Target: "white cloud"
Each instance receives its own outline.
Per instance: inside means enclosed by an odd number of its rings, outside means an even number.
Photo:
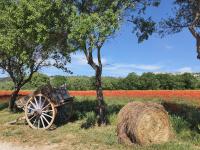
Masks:
[[[173,49],[173,46],[169,45],[165,45],[165,49],[168,49],[169,50]]]
[[[113,64],[113,65],[106,67],[103,69],[110,70],[114,70],[121,69],[132,70],[132,71],[136,69],[137,70],[149,71],[153,71],[158,70],[162,68],[162,66],[156,65],[152,65],[138,64],[140,65],[134,64]]]
[[[163,66],[156,65],[152,65],[138,64],[140,65],[134,64],[113,64],[108,66],[107,66],[103,69],[108,75],[108,73],[112,76],[125,76],[131,72],[135,72],[139,74],[141,74],[143,72],[148,72],[148,71],[152,72],[160,70],[162,67]]]
[[[72,63],[75,64],[82,65],[86,65],[87,63],[85,56],[81,54],[73,54],[71,55]]]
[[[191,72],[189,73],[193,72],[192,69],[193,68],[188,67],[185,67],[178,69],[178,72],[182,73]]]
[[[133,65],[133,69],[135,66],[136,69],[149,71],[153,71],[161,69],[163,67],[156,65]]]

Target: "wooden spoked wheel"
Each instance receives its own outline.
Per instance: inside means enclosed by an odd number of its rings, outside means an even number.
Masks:
[[[34,129],[47,129],[51,127],[54,121],[56,114],[56,110],[53,103],[46,97],[44,95],[40,94],[33,96],[28,100],[26,105],[25,108],[25,113],[26,121],[28,122],[29,126],[33,128]]]

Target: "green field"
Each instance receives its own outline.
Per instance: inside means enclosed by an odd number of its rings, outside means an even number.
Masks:
[[[107,126],[99,127],[95,124],[95,116],[94,109],[95,111],[96,102],[91,98],[83,97],[79,97],[75,99],[74,108],[74,114],[72,120],[68,123],[59,125],[56,129],[49,131],[39,131],[31,129],[27,125],[21,124],[11,126],[6,124],[8,121],[12,121],[17,117],[23,115],[23,113],[12,114],[8,112],[7,105],[5,101],[1,101],[0,108],[0,140],[9,142],[18,143],[22,145],[35,145],[33,144],[41,145],[45,144],[50,145],[56,145],[59,147],[58,150],[65,150],[66,148],[70,149],[122,149],[151,150],[187,150],[200,149],[200,112],[194,103],[178,102],[174,102],[173,105],[177,107],[177,111],[175,112],[167,105],[166,107],[169,113],[172,126],[176,135],[177,136],[168,143],[159,145],[154,145],[145,147],[141,147],[137,145],[130,147],[118,144],[117,140],[116,129],[117,119],[117,114],[124,105],[130,101],[134,100],[126,98],[127,99],[118,98],[120,99],[108,98],[106,99],[108,111],[107,110],[109,123]],[[159,99],[150,100],[162,103]],[[137,99],[137,101],[142,101],[142,99]]]

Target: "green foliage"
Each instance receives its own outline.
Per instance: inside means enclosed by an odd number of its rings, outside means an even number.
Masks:
[[[120,78],[108,77],[102,77],[102,82],[103,86],[102,84],[104,90],[111,90],[120,89],[121,79]]]
[[[26,84],[25,85],[22,89],[32,89],[32,90],[36,89],[41,86],[47,84],[49,81],[50,83],[50,80],[48,76],[43,74],[37,73],[35,73],[32,78],[31,81]]]
[[[77,7],[76,13],[72,19],[72,23],[73,25],[71,29],[70,39],[73,39],[73,44],[77,45],[79,48],[79,50],[84,50],[88,49],[84,46],[89,45],[91,49],[97,49],[98,46],[103,44],[107,39],[109,37],[119,28],[119,19],[121,11],[119,7],[115,12],[114,9],[117,4],[117,1],[111,2],[110,6],[105,3],[108,1],[96,0],[89,3],[80,2],[76,4],[80,7]]]
[[[14,86],[13,82],[9,80],[10,81],[1,81],[0,84],[0,89],[3,90],[14,90]]]
[[[197,80],[192,74],[188,73],[183,73],[185,74],[182,74],[180,78],[181,78],[181,79],[184,84],[184,88],[187,89],[195,89],[196,87]]]
[[[156,77],[159,81],[160,82],[160,86],[159,89],[164,90],[169,90],[176,89],[175,85],[177,84],[175,83],[176,81],[175,75],[167,74],[157,74]]]
[[[76,77],[67,77],[67,86],[69,90],[91,90],[95,89],[93,81],[93,78],[84,76],[78,76]]]
[[[51,79],[51,83],[54,87],[58,87],[64,84],[67,84],[67,80],[66,77],[62,76],[55,76]]]
[[[140,86],[139,84],[139,89],[144,90],[146,89],[151,90],[155,90],[159,89],[160,85],[160,83],[158,79],[156,78],[155,74],[151,73],[145,73],[143,74],[142,74],[139,80]]]
[[[197,78],[192,75],[193,74],[187,73],[183,73],[185,74],[177,75],[174,77],[175,81],[174,80],[175,85],[175,89],[195,89],[197,86]]]
[[[68,38],[62,34],[65,34],[61,32],[62,26],[60,26],[61,20],[68,21],[68,16],[67,12],[70,11],[68,7],[68,3],[65,3],[61,0],[56,1],[56,2],[48,0],[41,1],[39,0],[32,1],[26,0],[15,1],[9,0],[2,0],[0,3],[0,63],[0,69],[7,73],[15,86],[9,89],[15,89],[10,99],[9,107],[12,112],[14,107],[14,102],[16,101],[18,94],[21,89],[26,83],[30,81],[34,74],[44,67],[52,65],[63,70],[67,71],[66,63],[70,61],[69,56],[69,51],[61,52],[57,51],[63,48],[67,48],[65,42],[62,40]],[[44,79],[38,79],[36,75],[35,81],[29,84],[29,88],[34,88],[42,83],[47,81],[41,81]],[[58,44],[62,41],[62,47]],[[52,61],[46,61],[50,59]]]
[[[199,89],[200,87],[200,83],[199,74],[195,75],[190,73],[179,74],[175,75],[171,74],[162,74],[144,73],[144,74],[140,76],[134,73],[130,73],[127,77],[123,78],[111,77],[102,77],[102,85],[104,90],[174,90],[178,89],[182,90],[193,89]],[[57,87],[66,83],[68,90],[95,90],[95,81],[94,77],[80,76],[59,76],[49,77],[45,75],[37,73],[33,75],[33,79],[25,85],[22,89],[27,90],[31,90],[35,89],[40,86],[45,84],[50,81],[53,86]],[[14,89],[14,86],[11,80],[6,78],[6,80],[2,79],[0,83],[0,89],[3,90],[10,90]]]
[[[123,86],[122,84],[123,89],[128,90],[135,90],[140,88],[140,84],[139,77],[136,73],[132,73],[128,74],[128,75],[122,82]]]
[[[134,26],[133,32],[136,32],[136,36],[138,37],[138,41],[139,43],[143,42],[143,41],[148,39],[156,30],[155,25],[157,24],[150,18],[146,19],[139,17],[137,17],[132,20],[132,21],[135,27]]]

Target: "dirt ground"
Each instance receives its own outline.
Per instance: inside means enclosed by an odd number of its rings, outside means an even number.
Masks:
[[[0,140],[0,150],[53,150],[54,148],[54,150],[59,146],[57,145],[51,145],[37,146],[33,146],[35,147],[31,146],[24,146],[17,144],[6,142],[1,142]]]

